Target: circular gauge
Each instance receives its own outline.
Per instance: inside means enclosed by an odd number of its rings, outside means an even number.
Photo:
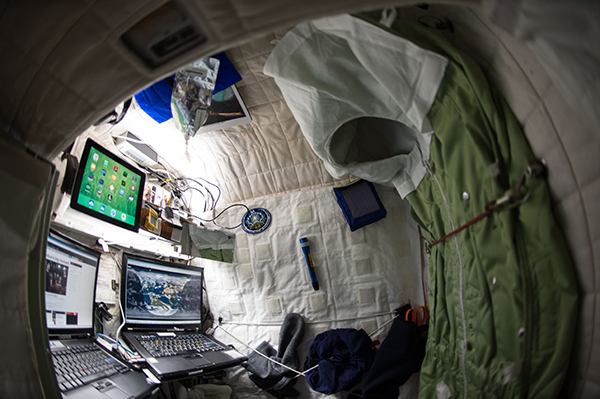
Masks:
[[[252,208],[243,216],[242,221],[242,227],[244,231],[250,234],[257,234],[263,232],[270,224],[271,220],[271,216],[270,212],[263,208]]]

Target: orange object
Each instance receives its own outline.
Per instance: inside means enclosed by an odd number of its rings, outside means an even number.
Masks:
[[[421,326],[425,322],[427,311],[425,307],[423,306],[419,306],[416,311],[412,308],[407,311],[406,314],[405,320],[407,321],[411,321],[416,322],[417,326]]]

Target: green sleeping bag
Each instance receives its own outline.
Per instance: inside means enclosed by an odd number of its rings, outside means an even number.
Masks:
[[[518,197],[524,197],[531,190],[529,198],[520,205],[502,208],[431,248],[430,271],[430,326],[425,359],[421,370],[419,397],[487,398],[550,398],[559,396],[568,367],[576,323],[577,289],[569,255],[561,232],[552,215],[550,199],[543,177],[524,179]],[[501,95],[489,85],[482,71],[474,61],[428,30],[397,20],[390,30],[422,47],[443,55],[449,59],[444,78],[427,116],[434,129],[427,175],[414,192],[408,195],[414,218],[427,233],[428,242],[432,243],[483,213],[490,202],[503,197],[507,190],[516,188],[528,166],[537,163],[519,124]]]

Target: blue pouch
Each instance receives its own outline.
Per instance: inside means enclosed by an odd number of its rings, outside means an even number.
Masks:
[[[365,180],[360,179],[345,186],[335,187],[334,192],[337,198],[337,201],[345,216],[351,230],[351,232],[386,217],[387,212],[382,203],[372,183]]]

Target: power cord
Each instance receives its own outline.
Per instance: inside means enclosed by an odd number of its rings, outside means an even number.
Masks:
[[[211,223],[209,222],[211,222],[217,226],[223,228],[230,230],[236,229],[242,225],[242,221],[241,223],[233,227],[222,226],[216,223],[215,221],[228,210],[234,207],[241,207],[245,208],[247,213],[250,209],[250,208],[243,204],[234,204],[227,207],[218,214],[218,215],[211,219],[204,219],[192,214],[190,214],[190,216],[203,222]]]

